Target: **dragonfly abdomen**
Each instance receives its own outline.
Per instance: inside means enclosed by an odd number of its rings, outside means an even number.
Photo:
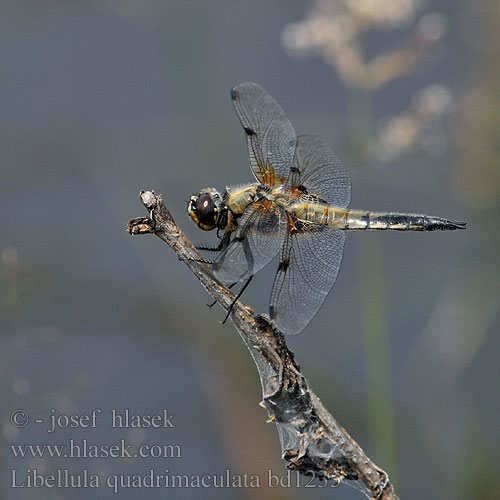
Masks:
[[[297,218],[302,221],[347,230],[396,230],[405,231],[409,230],[422,231],[465,229],[466,224],[462,222],[456,222],[441,218],[425,215],[394,213],[380,213],[367,211],[351,210],[341,208],[319,203],[301,203],[295,205],[293,210]]]
[[[363,229],[408,231],[406,230],[421,231],[447,230],[464,229],[466,224],[463,222],[456,222],[437,217],[417,214],[387,213],[378,213],[363,211],[351,210],[347,215],[345,229]]]

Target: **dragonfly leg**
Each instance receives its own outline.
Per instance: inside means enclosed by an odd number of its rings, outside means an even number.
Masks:
[[[220,245],[220,243],[217,247],[211,246],[205,246],[199,245],[201,246],[195,246],[196,249],[201,251],[214,252],[219,252],[221,251],[219,247]]]
[[[224,319],[221,323],[221,324],[225,324],[228,318],[231,313],[234,306],[250,283],[253,277],[254,276],[250,276],[248,280],[245,283],[232,302]]]
[[[221,240],[217,246],[194,245],[197,250],[212,252],[219,253],[224,250],[227,246],[227,241],[225,237],[221,239]],[[211,265],[213,261],[208,259],[202,258],[190,258],[182,259],[178,259],[185,261],[185,260],[194,261]]]
[[[217,246],[196,245],[196,249],[198,250],[212,252],[221,252],[225,250],[229,244],[230,237],[230,233],[226,233],[220,240]]]
[[[207,304],[208,309],[209,308],[212,308],[217,302],[218,301],[215,301],[209,304]],[[229,289],[231,289],[238,283],[236,282],[233,283],[228,286]]]

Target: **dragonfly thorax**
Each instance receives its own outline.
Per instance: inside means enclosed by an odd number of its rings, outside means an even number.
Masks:
[[[255,183],[234,187],[228,187],[224,196],[225,202],[230,212],[236,217],[242,215],[249,205],[264,195],[261,191],[264,187],[263,185]]]

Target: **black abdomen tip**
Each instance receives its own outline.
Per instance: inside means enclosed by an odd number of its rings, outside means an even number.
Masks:
[[[448,230],[465,229],[467,222],[452,221],[444,219],[436,218],[428,218],[424,227],[425,230]]]

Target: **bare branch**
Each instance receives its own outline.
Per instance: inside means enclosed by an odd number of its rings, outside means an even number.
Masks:
[[[309,476],[331,480],[335,486],[346,480],[361,482],[373,498],[386,500],[398,498],[386,473],[374,464],[349,434],[326,409],[311,389],[294,358],[293,354],[287,347],[283,334],[274,328],[267,315],[253,315],[251,309],[237,301],[231,311],[230,319],[250,351],[258,369],[263,390],[263,400],[261,404],[268,412],[271,421],[275,422],[279,431],[283,455],[289,469],[298,471]],[[161,197],[149,191],[141,192],[141,202],[149,212],[150,217],[132,219],[128,224],[129,234],[140,234],[153,233],[169,245],[193,272],[207,290],[224,309],[228,311],[235,297],[230,290],[214,276],[209,266],[176,224]]]

